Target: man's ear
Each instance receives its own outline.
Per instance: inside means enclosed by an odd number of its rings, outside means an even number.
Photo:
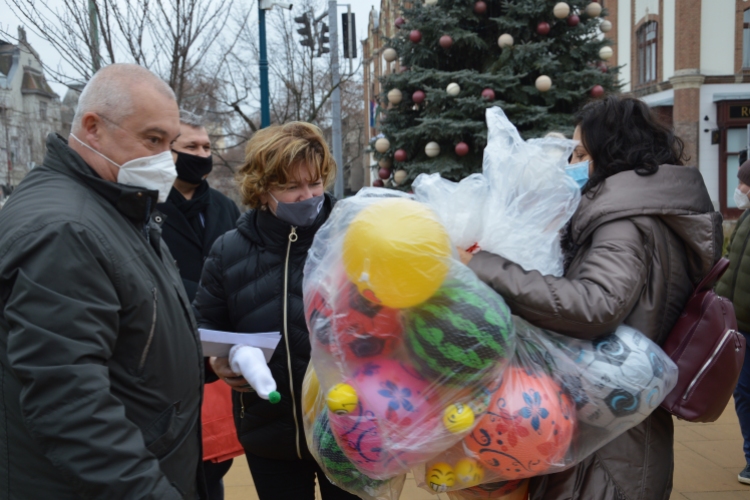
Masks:
[[[97,114],[93,112],[87,112],[82,116],[81,123],[84,137],[83,139],[89,144],[98,149],[99,143],[101,139],[101,133],[104,125],[101,117]]]

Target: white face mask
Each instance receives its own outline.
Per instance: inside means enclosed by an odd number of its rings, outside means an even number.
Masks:
[[[737,208],[744,210],[750,208],[750,200],[747,194],[743,193],[738,187],[734,194],[734,200]]]
[[[81,140],[71,133],[70,135],[82,145],[120,168],[116,182],[121,184],[158,191],[158,203],[165,202],[177,176],[177,172],[170,150],[151,156],[137,158],[120,165],[110,159]]]

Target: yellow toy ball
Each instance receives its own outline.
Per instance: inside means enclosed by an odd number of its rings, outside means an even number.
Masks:
[[[446,492],[448,488],[452,488],[455,484],[455,479],[456,477],[453,469],[449,464],[442,462],[433,465],[427,472],[427,482],[432,490],[438,493]]]
[[[475,415],[472,409],[468,406],[461,403],[456,403],[446,408],[443,417],[443,424],[449,432],[456,433],[460,433],[471,429],[475,421]]]
[[[319,381],[315,372],[311,365],[310,365],[303,381],[302,394],[302,399],[303,413],[308,417],[311,422],[315,420],[322,404],[322,397],[319,398],[320,394],[320,388]],[[320,398],[321,403],[318,402]]]
[[[348,414],[356,408],[358,403],[358,397],[355,389],[350,385],[343,383],[339,383],[332,388],[328,393],[326,400],[329,410],[334,413],[340,415]]]
[[[463,458],[456,463],[455,470],[456,479],[461,486],[465,487],[469,487],[477,485],[481,483],[484,477],[484,469],[480,463],[476,460],[471,458]]]
[[[451,254],[451,246],[449,236],[435,214],[423,204],[405,198],[388,198],[366,207],[352,221],[345,235],[343,243],[343,261],[347,276],[358,288],[361,294],[370,301],[393,308],[401,309],[415,306],[429,299],[442,284],[449,270]]]

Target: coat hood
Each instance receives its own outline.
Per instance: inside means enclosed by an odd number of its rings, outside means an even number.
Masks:
[[[580,245],[601,225],[620,219],[644,216],[657,217],[684,242],[691,262],[691,273],[696,280],[707,274],[721,255],[723,241],[722,218],[714,209],[701,174],[697,168],[662,164],[655,175],[641,176],[632,171],[621,172],[608,178],[588,193],[583,195],[578,209],[571,221],[571,235],[574,242]]]

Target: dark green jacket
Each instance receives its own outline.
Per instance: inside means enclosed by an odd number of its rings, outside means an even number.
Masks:
[[[750,216],[750,211],[746,210],[739,220],[730,240],[728,256],[730,263],[729,268],[716,286],[716,294],[730,299],[733,303],[740,331],[750,334]]]
[[[31,172],[0,211],[0,477],[0,498],[24,500],[39,499],[198,499],[197,472],[201,460],[200,417],[203,359],[191,309],[174,262],[160,236],[160,215],[150,213],[157,193],[101,180],[60,136],[49,135],[45,163]]]

